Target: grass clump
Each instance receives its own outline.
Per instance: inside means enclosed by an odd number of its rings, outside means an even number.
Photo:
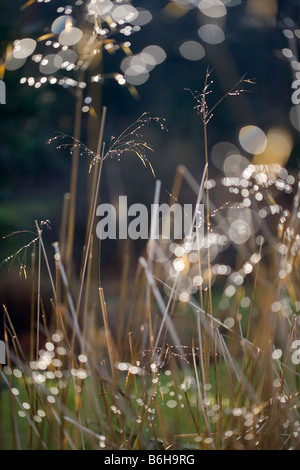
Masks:
[[[130,241],[119,245],[122,262],[121,276],[115,281],[117,294],[111,295],[101,262],[102,243],[95,235],[95,212],[100,199],[103,163],[109,158],[121,158],[125,152],[132,152],[155,174],[147,152],[153,149],[142,134],[146,125],[154,122],[164,129],[164,120],[144,114],[106,147],[104,141],[107,107],[101,109],[96,149],[91,149],[80,140],[83,97],[82,88],[78,87],[73,137],[61,135],[49,140],[63,139],[58,147],[69,147],[72,155],[70,192],[64,196],[60,237],[51,248],[44,245],[44,232],[50,221],[36,222],[30,241],[4,261],[19,263],[19,274],[26,277],[31,289],[30,322],[30,344],[26,352],[12,321],[13,313],[3,306],[4,339],[6,344],[6,365],[0,368],[0,449],[40,449],[171,450],[184,449],[207,450],[283,450],[300,448],[299,385],[300,342],[299,333],[299,211],[300,187],[294,176],[279,166],[252,164],[235,168],[216,183],[209,174],[208,126],[216,108],[226,97],[242,94],[244,84],[254,84],[244,76],[214,105],[209,107],[207,98],[211,91],[211,73],[208,69],[202,92],[192,92],[203,125],[204,147],[201,158],[202,176],[196,179],[183,165],[176,168],[170,201],[184,202],[184,184],[193,194],[196,203],[205,204],[204,236],[195,251],[188,236],[180,240],[150,239],[142,255],[135,259]],[[74,267],[74,246],[79,157],[86,155],[91,175],[86,225],[79,274]],[[108,33],[100,21],[102,14],[90,8],[97,20],[87,43],[101,55],[106,45],[116,43],[98,39]],[[290,198],[276,202],[276,190],[283,185]],[[154,204],[161,200],[161,181],[155,180]],[[213,191],[222,190],[222,205],[214,206]],[[45,285],[51,288],[50,298],[45,298]],[[195,227],[196,215],[191,222],[191,234]],[[85,72],[84,66],[80,71],[80,84]],[[26,266],[29,252],[31,257],[30,269]],[[45,307],[47,301],[50,305],[50,316]]]

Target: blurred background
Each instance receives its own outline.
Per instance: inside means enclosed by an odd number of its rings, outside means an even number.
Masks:
[[[108,144],[112,135],[117,136],[144,112],[166,119],[167,132],[152,124],[146,131],[147,140],[156,152],[148,155],[157,176],[162,182],[162,199],[168,200],[177,165],[184,164],[200,182],[204,166],[203,130],[201,120],[194,108],[196,103],[187,89],[202,91],[207,67],[214,70],[211,75],[213,82],[209,103],[213,106],[245,73],[256,85],[242,86],[251,92],[238,96],[230,96],[217,108],[208,127],[208,140],[210,164],[210,177],[217,181],[224,174],[223,162],[230,146],[251,162],[255,155],[240,139],[240,130],[252,124],[266,135],[279,135],[282,148],[277,163],[288,167],[291,173],[297,174],[299,164],[298,103],[292,103],[292,83],[300,79],[300,65],[298,61],[300,7],[298,0],[144,0],[131,2],[136,11],[116,28],[110,23],[119,21],[116,11],[108,22],[95,24],[95,8],[126,8],[127,2],[54,0],[50,1],[0,0],[0,33],[1,77],[6,85],[6,105],[0,105],[1,122],[0,131],[0,257],[1,261],[32,239],[31,235],[21,234],[1,240],[5,236],[17,230],[34,230],[34,220],[51,220],[51,230],[44,230],[45,242],[51,251],[51,244],[59,238],[63,197],[70,187],[71,155],[67,149],[58,149],[55,142],[45,144],[59,132],[73,136],[77,86],[81,82],[83,93],[81,140],[94,152],[96,147],[101,109],[104,104],[107,110],[104,140]],[[119,160],[108,160],[104,166],[101,194],[102,201],[115,201],[119,195],[127,195],[129,204],[137,202],[149,205],[153,199],[155,180],[150,170],[146,170],[134,155],[128,153]],[[90,179],[88,175],[89,161],[84,155],[80,157],[76,216],[74,258],[78,271],[85,233]],[[18,301],[15,272],[8,274],[9,264],[5,263],[0,270],[1,286],[0,290],[1,302]],[[112,278],[119,268],[114,242],[102,245],[102,260]],[[103,49],[88,60],[80,62],[81,51],[96,34]],[[62,35],[68,21],[80,40],[63,41]],[[222,189],[217,185],[212,193],[217,205],[222,203]],[[76,52],[70,55],[65,66],[57,56],[67,50]],[[255,163],[269,163],[272,156],[265,154]],[[138,241],[134,248],[137,254],[145,247]],[[25,296],[20,294],[20,310]]]

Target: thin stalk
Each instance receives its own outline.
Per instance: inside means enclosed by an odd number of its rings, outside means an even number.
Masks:
[[[66,266],[68,280],[70,278],[72,257],[74,240],[75,225],[76,207],[77,185],[78,180],[79,160],[80,151],[76,146],[72,155],[71,181],[70,186],[70,199],[69,218],[67,239],[66,252]],[[77,97],[75,114],[74,137],[75,139],[80,140],[82,118],[83,88],[77,87]],[[78,83],[83,82],[84,73],[82,70],[79,75]]]
[[[154,210],[151,216],[150,238],[148,246],[148,263],[149,271],[152,275],[153,270],[155,251],[155,245],[156,233],[158,230],[157,224],[158,220],[158,207],[160,195],[161,187],[161,181],[157,179],[155,187],[154,203]],[[147,283],[146,294],[146,309],[148,318],[149,330],[150,348],[153,349],[154,340],[152,320],[151,313],[151,289],[149,283]]]
[[[117,347],[120,352],[121,349],[123,336],[124,334],[124,326],[125,316],[126,302],[128,287],[129,270],[130,262],[130,257],[128,245],[128,241],[126,244],[124,257],[123,260],[121,287],[119,307],[118,325],[117,340]]]
[[[103,106],[102,116],[99,134],[98,144],[97,151],[97,155],[101,155],[100,163],[97,163],[95,167],[91,195],[91,200],[90,209],[87,228],[85,246],[83,264],[81,275],[80,283],[79,292],[76,311],[78,316],[81,299],[86,269],[88,259],[92,233],[99,192],[102,172],[104,151],[103,140],[104,129],[105,125],[107,108]],[[101,146],[102,148],[102,155],[101,152]]]
[[[83,311],[82,322],[82,333],[83,341],[86,341],[87,323],[87,317],[89,302],[90,296],[91,276],[91,272],[93,253],[93,237],[92,235],[91,240],[89,254],[87,270],[87,275],[85,293],[85,298]]]
[[[99,294],[102,313],[104,324],[105,331],[106,335],[107,345],[112,376],[114,380],[115,378],[115,370],[114,363],[115,365],[114,353],[111,334],[108,322],[108,318],[107,314],[106,303],[104,297],[103,288],[99,288]]]
[[[42,249],[41,242],[41,231],[36,221],[36,224],[38,232],[39,241],[38,252],[38,264],[37,285],[37,307],[36,320],[37,324],[36,326],[37,330],[36,335],[36,361],[38,361],[39,353],[39,338],[40,316],[40,312],[41,290],[41,247]]]
[[[71,198],[70,193],[66,193],[65,195],[64,193],[63,204],[62,215],[61,220],[61,224],[59,241],[60,245],[62,259],[65,260],[66,244],[67,224],[70,205],[70,200]]]
[[[209,182],[208,163],[208,152],[207,129],[207,123],[208,122],[204,121],[204,127],[203,125],[204,133],[204,142],[205,158],[206,180],[206,209],[207,215],[206,219],[207,223],[207,259],[208,265],[207,269],[208,273],[208,310],[211,316],[212,314],[212,297],[211,280],[212,276],[211,275],[211,261],[210,244],[209,240],[210,230],[210,208],[209,191],[208,180]]]

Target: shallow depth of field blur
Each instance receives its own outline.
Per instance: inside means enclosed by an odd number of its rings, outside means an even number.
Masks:
[[[1,309],[0,340],[5,342],[6,365],[0,366],[0,449],[193,450],[300,450],[299,380],[300,348],[299,235],[300,213],[299,157],[300,153],[300,9],[298,0],[73,0],[2,0],[0,7],[0,240],[0,293]],[[96,229],[100,219],[95,210],[101,202],[115,205],[118,224],[125,215],[118,207],[120,196],[127,196],[129,206],[140,202],[150,209],[152,203],[204,205],[204,237],[195,251],[190,237],[153,240],[136,239],[98,240]],[[161,223],[172,227],[173,215]],[[192,234],[196,215],[190,222]]]

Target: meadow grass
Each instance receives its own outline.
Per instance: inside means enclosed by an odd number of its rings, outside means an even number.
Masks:
[[[4,305],[5,339],[7,343],[7,364],[1,371],[1,448],[55,449],[299,449],[298,374],[299,351],[296,286],[294,282],[298,254],[292,237],[283,232],[288,259],[294,269],[285,278],[269,277],[269,265],[265,264],[262,251],[275,257],[280,268],[283,262],[281,253],[276,250],[281,235],[273,232],[272,246],[260,238],[255,251],[249,253],[249,244],[241,245],[248,255],[245,261],[252,266],[249,275],[244,271],[243,283],[234,284],[232,273],[242,273],[240,258],[244,253],[238,244],[237,269],[233,262],[231,275],[220,276],[221,280],[213,286],[220,264],[207,258],[207,242],[212,253],[214,248],[213,227],[206,235],[204,244],[193,258],[188,258],[189,250],[184,255],[184,273],[173,273],[174,286],[167,283],[176,255],[165,257],[163,263],[146,254],[138,260],[135,276],[129,275],[131,255],[127,245],[123,252],[123,270],[120,277],[118,302],[107,303],[102,285],[93,278],[94,244],[99,243],[92,231],[95,201],[91,200],[91,217],[87,230],[88,250],[84,246],[81,275],[74,290],[75,275],[67,276],[58,242],[54,247],[55,274],[53,275],[42,235],[48,221],[36,225],[36,235],[26,249],[32,249],[32,266],[27,275],[32,285],[31,350],[29,357],[24,354],[9,313]],[[182,165],[177,171],[177,194],[171,193],[178,200],[182,183],[185,179],[194,189],[196,195],[203,194],[204,184],[199,185]],[[202,275],[202,283],[183,300],[179,294],[188,290],[180,285],[189,271]],[[46,317],[43,300],[43,270],[48,274],[52,288],[52,316]],[[169,249],[164,240],[160,240],[155,248],[160,255]],[[287,225],[290,234],[295,232],[291,220]],[[226,311],[219,307],[225,299]],[[114,317],[109,315],[114,303]],[[297,204],[298,192],[292,203]],[[184,241],[176,247],[186,247]],[[47,339],[41,344],[42,335]],[[229,220],[222,217],[223,224]],[[291,219],[295,210],[292,206]]]
[[[49,221],[36,222],[32,241],[4,261],[21,260],[19,272],[27,277],[31,287],[30,351],[26,355],[12,321],[13,313],[3,306],[7,365],[0,370],[2,388],[0,396],[1,449],[79,449],[132,450],[219,449],[244,450],[299,449],[299,347],[299,208],[300,186],[294,179],[292,199],[287,208],[275,201],[274,190],[282,169],[249,165],[242,174],[223,183],[225,203],[221,208],[214,207],[211,191],[214,186],[209,176],[208,125],[213,112],[222,99],[209,109],[207,99],[211,72],[207,71],[203,92],[194,94],[204,130],[203,174],[199,182],[183,165],[177,168],[170,199],[181,201],[182,185],[187,184],[195,194],[195,200],[206,205],[205,236],[197,251],[192,253],[188,239],[150,241],[137,262],[131,254],[129,242],[122,246],[123,267],[118,280],[118,304],[111,313],[101,262],[101,251],[106,248],[95,235],[95,212],[101,192],[102,169],[106,159],[112,157],[121,158],[124,152],[132,151],[154,173],[146,152],[153,149],[142,136],[144,127],[153,122],[164,128],[162,120],[144,114],[105,149],[102,142],[107,110],[103,107],[96,152],[92,151],[80,141],[82,93],[78,94],[74,137],[58,146],[70,146],[73,157],[70,192],[64,198],[60,238],[51,248],[45,247],[43,233]],[[88,215],[79,274],[74,268],[73,252],[79,153],[86,154],[92,174]],[[231,202],[230,189],[247,189],[252,209],[242,201]],[[45,313],[44,284],[51,286],[51,316]],[[240,83],[252,83],[243,77],[224,97],[241,93]],[[247,236],[234,225],[235,220],[246,221],[249,232]],[[161,183],[156,181],[154,203],[160,202]],[[230,246],[231,254],[229,263],[222,262],[223,252]],[[24,260],[31,251],[31,268],[27,269]],[[254,228],[260,219],[260,232]]]

